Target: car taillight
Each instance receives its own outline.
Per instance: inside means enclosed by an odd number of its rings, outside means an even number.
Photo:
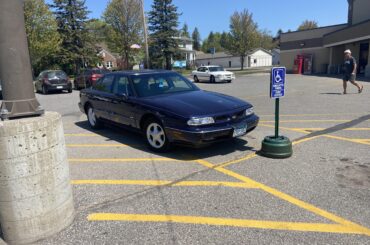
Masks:
[[[92,77],[92,81],[94,81],[98,80],[99,76],[98,78],[97,74],[93,74]]]

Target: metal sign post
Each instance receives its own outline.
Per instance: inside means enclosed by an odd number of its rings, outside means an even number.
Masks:
[[[267,136],[262,143],[261,154],[264,156],[274,158],[289,158],[292,154],[292,143],[287,137],[283,136],[279,136],[279,118],[280,102],[280,98],[285,97],[286,79],[286,67],[276,67],[271,70],[270,94],[270,98],[275,99],[275,136]]]

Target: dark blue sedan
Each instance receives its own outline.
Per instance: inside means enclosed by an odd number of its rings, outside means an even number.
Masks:
[[[93,129],[101,128],[105,122],[115,123],[128,128],[134,129],[143,133],[150,148],[155,151],[167,151],[172,144],[179,144],[194,147],[205,146],[209,144],[242,136],[256,128],[259,118],[254,114],[253,105],[236,98],[218,93],[204,91],[200,89],[187,79],[177,73],[168,71],[149,71],[134,71],[110,73],[101,78],[93,87],[81,91],[79,106],[82,112],[87,114],[89,124]]]

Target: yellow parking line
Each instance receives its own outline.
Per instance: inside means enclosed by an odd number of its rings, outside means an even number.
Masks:
[[[95,137],[99,136],[98,134],[90,133],[80,133],[72,134],[72,133],[70,134],[66,133],[65,136],[72,137]]]
[[[258,156],[256,153],[252,153],[242,158],[230,161],[228,161],[224,163],[221,164],[217,167],[215,168],[222,167],[226,167],[237,163],[251,159],[252,159]]]
[[[154,215],[132,214],[104,213],[95,213],[88,216],[88,221],[115,221],[138,222],[166,222],[188,224],[190,224],[220,226],[225,226],[247,228],[269,229],[278,230],[303,231],[310,232],[342,233],[351,234],[364,234],[369,235],[364,231],[360,231],[343,225],[333,224],[312,223],[290,222],[267,221],[261,220],[249,220],[241,219],[221,218],[211,217],[189,216],[165,215]]]
[[[91,158],[83,158],[79,159],[68,159],[69,162],[74,163],[92,163],[111,162],[178,162],[181,160],[166,158],[97,158],[99,159]],[[183,160],[183,162],[190,162],[187,160]]]
[[[254,185],[268,193],[279,198],[295,205],[316,214],[335,222],[345,226],[349,230],[354,231],[359,234],[365,234],[370,236],[370,229],[361,226],[321,209],[314,206],[282,192],[278,190],[253,180],[245,176],[239,174],[227,169],[220,167],[214,169],[215,165],[211,163],[204,160],[197,160],[197,162],[204,166],[215,170],[237,179],[241,181],[250,185]]]
[[[278,116],[283,117],[291,117],[308,116],[335,116],[352,115],[362,115],[362,113],[341,113],[335,114],[336,113],[332,114],[282,114]],[[275,117],[275,115],[273,114],[270,114],[266,115],[260,115],[260,117]]]
[[[292,128],[290,129],[297,130],[313,131],[321,131],[327,129],[325,128]],[[370,131],[370,128],[347,128],[345,129],[341,129],[344,131]]]
[[[256,186],[247,184],[242,182],[229,182],[207,181],[183,181],[174,183],[173,181],[157,180],[74,180],[70,182],[74,185],[126,185],[149,186],[177,186],[181,187],[186,186],[188,187],[193,186],[193,187],[202,186],[208,187],[215,186],[219,186],[235,188],[257,188]]]
[[[67,144],[66,146],[70,148],[96,148],[103,147],[101,148],[110,147],[128,147],[128,145],[124,144]]]
[[[279,129],[282,129],[290,131],[298,132],[307,134],[311,132],[304,131],[306,130],[296,128],[292,128],[284,127],[280,126]],[[264,124],[260,123],[259,126],[261,126],[271,128],[275,128],[275,126],[273,125]]]
[[[367,142],[367,140],[355,139],[353,139],[342,137],[330,135],[323,135],[323,136],[328,138],[340,140],[342,141],[346,141],[354,143],[362,144],[366,145],[370,145],[370,142]]]
[[[292,122],[296,123],[313,122],[351,122],[348,120],[341,120],[329,119],[326,119],[322,120],[281,120],[278,122],[283,123],[288,123]],[[276,122],[272,120],[270,121],[261,120],[260,122],[263,123],[273,123]]]

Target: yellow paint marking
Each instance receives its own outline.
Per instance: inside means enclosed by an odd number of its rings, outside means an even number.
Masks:
[[[124,144],[68,144],[65,146],[72,148],[96,148],[103,147],[101,148],[110,147],[128,147],[128,145]]]
[[[227,169],[220,167],[215,169],[215,165],[204,160],[198,160],[197,162],[209,168],[214,169],[229,176],[233,177],[250,185],[254,185],[268,193],[279,198],[311,212],[326,218],[330,220],[345,226],[348,230],[355,231],[359,234],[365,234],[370,236],[370,229],[361,226],[321,209],[314,206],[282,192],[276,189],[270,187],[239,174]]]
[[[231,165],[234,164],[244,161],[251,159],[252,159],[258,156],[256,153],[252,153],[242,158],[230,161],[220,164],[217,168],[220,167],[226,167]]]
[[[294,146],[304,142],[305,142],[321,137],[319,136],[315,136],[313,137],[305,138],[297,141],[293,141],[292,144]]]
[[[74,180],[70,182],[74,185],[125,185],[148,186],[177,186],[181,187],[186,186],[188,187],[193,186],[191,187],[203,186],[207,187],[214,186],[219,186],[235,188],[257,188],[256,186],[247,184],[242,182],[228,182],[206,181],[183,181],[174,183],[173,181],[157,180]]]
[[[293,130],[298,130],[313,131],[321,131],[327,129],[325,128],[290,128]],[[347,129],[343,129],[343,131],[370,131],[370,128],[345,128]]]
[[[96,137],[100,136],[98,134],[88,133],[79,133],[75,134],[65,134],[65,136],[72,137]]]
[[[88,163],[107,162],[170,162],[174,161],[175,162],[179,162],[180,160],[173,159],[167,158],[125,158],[121,159],[117,158],[104,158],[98,159],[90,158],[92,159],[87,158],[83,158],[81,159],[68,159],[69,162],[76,163],[80,162],[81,163]],[[186,160],[184,160],[184,162],[189,162]]]
[[[366,145],[370,145],[370,142],[364,141],[366,140],[357,139],[353,139],[342,137],[330,135],[323,135],[323,136],[328,138],[340,140],[342,141],[346,141],[354,143],[362,144]]]
[[[322,120],[281,120],[278,122],[283,123],[288,123],[292,122],[297,123],[314,122],[351,122],[348,120],[341,120],[329,119],[326,119]],[[268,121],[262,120],[259,122],[264,123],[273,123],[276,121]]]
[[[342,113],[338,114],[283,114],[278,116],[283,117],[291,117],[308,116],[335,116],[352,115],[361,115],[361,113]],[[275,117],[274,113],[269,115],[260,115],[260,117]]]
[[[344,233],[349,234],[367,234],[355,229],[343,225],[333,224],[312,223],[290,222],[267,221],[224,218],[209,217],[189,216],[165,215],[153,215],[131,214],[103,213],[95,213],[88,216],[88,221],[115,221],[138,222],[166,222],[188,224],[219,226],[225,226],[247,228],[269,229],[278,230],[303,231],[310,232]]]
[[[280,125],[279,129],[282,129],[290,131],[298,132],[307,134],[311,132],[308,132],[302,129],[297,129],[285,127],[281,127]],[[261,126],[271,128],[275,128],[275,126],[273,125],[264,124],[260,123],[259,126]]]

